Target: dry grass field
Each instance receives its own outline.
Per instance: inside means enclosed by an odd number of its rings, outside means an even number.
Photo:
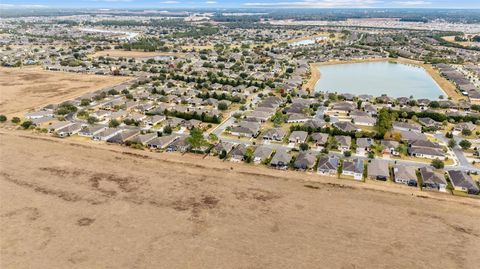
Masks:
[[[29,67],[27,68],[0,68],[0,114],[14,115],[20,115],[25,112],[35,108],[53,103],[57,103],[80,96],[85,93],[94,91],[106,87],[118,84],[129,79],[128,77],[119,77],[91,75],[61,72],[45,71],[38,67]]]
[[[212,157],[149,152],[99,144],[78,142],[31,134],[27,131],[8,131],[2,128],[0,135],[0,268],[477,268],[480,261],[480,201],[476,200],[419,191],[412,188],[381,184],[365,184],[297,172],[285,172],[249,165],[224,162]]]

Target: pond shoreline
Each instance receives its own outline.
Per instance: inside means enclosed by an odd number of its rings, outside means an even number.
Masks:
[[[316,63],[311,63],[310,66],[311,74],[309,80],[303,85],[302,89],[311,91],[315,91],[315,87],[317,83],[321,78],[321,73],[319,67],[323,66],[345,64],[363,63],[374,62],[390,62],[416,66],[417,67],[423,68],[434,81],[444,94],[445,98],[451,97],[452,100],[457,101],[462,100],[466,100],[466,98],[460,94],[457,90],[455,85],[442,76],[431,64],[426,64],[422,62],[414,60],[403,58],[370,58],[368,59],[354,59],[343,61],[344,60],[338,61],[336,60],[332,61]]]

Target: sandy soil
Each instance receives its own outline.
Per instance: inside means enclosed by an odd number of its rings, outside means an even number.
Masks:
[[[440,87],[445,94],[445,95],[450,97],[456,101],[463,100],[467,100],[457,90],[455,85],[440,75],[439,71],[434,68],[431,64],[425,64],[421,62],[404,58],[374,58],[372,59],[365,59],[345,61],[333,61],[318,63],[314,63],[310,64],[310,66],[312,73],[310,78],[303,86],[304,89],[314,89],[316,82],[320,79],[321,75],[318,67],[322,65],[348,64],[353,63],[371,62],[386,61],[394,61],[399,63],[410,64],[416,65],[424,68]]]
[[[199,156],[136,151],[114,146],[76,142],[32,135],[27,132],[0,130],[0,239],[2,268],[474,268],[480,263],[480,201],[476,200],[419,191],[415,189],[387,186],[392,192],[386,190],[385,184],[364,184],[321,177],[304,173],[275,171],[270,169],[220,161],[209,157],[205,159]],[[318,182],[304,182],[313,179]]]
[[[136,51],[114,50],[105,50],[103,51],[98,51],[91,56],[96,57],[105,56],[116,57],[137,58],[147,57],[162,56],[175,56],[180,57],[184,55],[182,53],[164,52],[152,52]]]
[[[60,102],[77,97],[85,93],[94,91],[109,86],[118,84],[131,78],[125,77],[121,77],[90,75],[60,72],[46,71],[38,67],[31,67],[27,68],[0,68],[0,113],[10,115],[20,115],[27,111],[37,107]]]

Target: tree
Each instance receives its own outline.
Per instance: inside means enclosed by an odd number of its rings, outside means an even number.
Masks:
[[[97,118],[91,116],[87,118],[87,123],[91,125],[95,124],[98,120],[97,119]]]
[[[5,122],[7,119],[8,118],[4,115],[0,115],[0,122]]]
[[[109,126],[109,127],[114,128],[118,127],[120,125],[120,121],[119,123],[116,119],[112,119],[111,121],[110,119]]]
[[[32,121],[26,120],[28,121],[24,121],[21,125],[24,129],[28,129],[31,125],[32,127]]]
[[[224,111],[228,109],[228,105],[224,102],[219,102],[217,108],[218,106],[218,110]]]
[[[245,153],[244,156],[244,160],[248,163],[249,163],[253,160],[253,156],[254,152],[252,148],[247,148]]]
[[[81,106],[86,106],[90,105],[90,100],[88,99],[82,99],[80,105]]]
[[[284,115],[280,112],[279,111],[275,113],[271,120],[274,124],[275,127],[277,127],[281,126],[284,122]]]
[[[452,148],[453,149],[456,145],[456,141],[454,139],[450,139],[448,143],[448,147]]]
[[[472,135],[472,131],[468,129],[463,129],[461,133],[462,133],[463,136],[468,136]]]
[[[221,159],[225,159],[227,156],[227,151],[223,149],[220,154],[219,157]]]
[[[463,140],[459,142],[460,147],[464,150],[466,150],[470,148],[472,144],[471,143],[471,142],[467,140]]]
[[[301,143],[299,146],[300,150],[305,151],[309,149],[309,145],[306,143]]]
[[[218,141],[218,136],[212,133],[210,135],[209,133],[208,139],[210,142],[214,142]]]
[[[408,153],[408,147],[406,145],[402,144],[400,144],[396,149],[396,151],[403,155],[407,155]]]
[[[21,121],[19,117],[13,117],[11,121],[11,122],[17,124],[21,122],[19,121]]]
[[[437,169],[443,169],[444,167],[444,162],[441,160],[437,158],[433,160],[432,159],[431,166]]]
[[[198,149],[207,144],[207,142],[204,137],[203,134],[202,130],[197,128],[193,128],[190,132],[190,136],[188,137],[187,137],[186,141],[192,148],[194,150]]]
[[[376,125],[378,131],[383,137],[392,127],[393,122],[396,118],[396,113],[390,113],[386,108],[382,108],[379,112],[378,115],[378,119]]]
[[[166,134],[171,134],[173,130],[172,129],[170,125],[168,125],[163,128],[163,133]]]

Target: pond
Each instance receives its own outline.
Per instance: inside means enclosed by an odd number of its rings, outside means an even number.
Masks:
[[[440,95],[446,96],[438,84],[433,79],[426,70],[419,66],[403,64],[384,61],[386,62],[370,62],[345,64],[323,65],[318,67],[321,74],[319,79],[316,84],[315,90],[318,91],[344,93],[348,93],[356,95],[367,94],[375,96],[379,96],[383,94],[393,97],[408,97],[412,96],[417,99],[423,98],[434,99],[438,99]]]

